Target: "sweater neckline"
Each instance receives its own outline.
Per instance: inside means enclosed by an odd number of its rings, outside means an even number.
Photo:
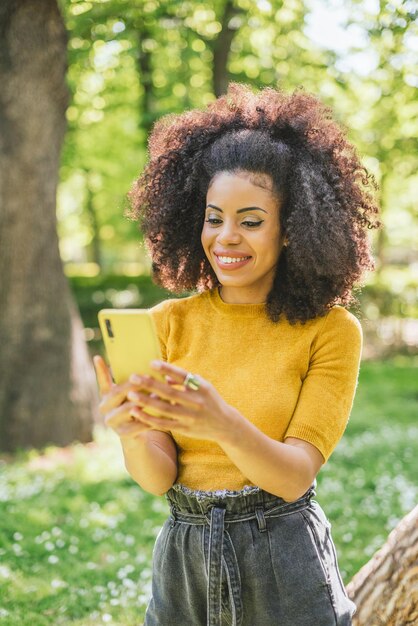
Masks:
[[[219,292],[219,287],[215,287],[207,293],[214,309],[223,314],[233,317],[259,317],[261,313],[265,312],[265,303],[244,304],[234,303],[227,303],[223,301]]]

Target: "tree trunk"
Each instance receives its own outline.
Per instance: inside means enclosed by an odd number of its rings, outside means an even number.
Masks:
[[[213,55],[213,90],[216,98],[226,93],[229,81],[227,66],[232,42],[238,27],[233,23],[233,19],[240,15],[244,15],[245,11],[240,7],[234,5],[234,0],[226,0],[223,11],[222,16],[218,18],[221,23],[222,28],[217,38],[211,44]]]
[[[145,138],[144,145],[146,148],[146,141],[156,118],[156,114],[154,104],[154,96],[152,76],[152,72],[151,53],[146,50],[144,43],[148,38],[152,40],[152,33],[146,24],[145,20],[142,16],[137,19],[135,25],[137,30],[138,52],[138,56],[137,60],[138,66],[140,84],[142,88],[142,94],[140,98],[140,126],[145,132]]]
[[[353,619],[353,626],[410,626],[418,624],[418,505],[406,516],[390,534],[387,541],[384,545],[362,569],[358,572],[347,586],[348,595],[357,604],[357,611]]]
[[[86,209],[92,231],[92,239],[88,249],[90,258],[89,261],[94,262],[100,269],[102,266],[101,242],[100,235],[100,229],[96,210],[94,204],[94,192],[91,186],[90,179],[90,173],[84,170],[84,174],[86,183]]]
[[[386,249],[388,242],[388,235],[385,227],[377,231],[374,248],[374,254],[376,261],[375,280],[379,280],[382,271],[386,264]],[[386,197],[386,185],[388,173],[385,165],[381,161],[381,169],[382,173],[379,185],[380,197],[380,203],[381,213],[380,217],[384,225],[385,219]]]
[[[92,418],[97,399],[93,368],[89,359],[81,322],[62,268],[59,252],[55,212],[56,192],[60,150],[65,130],[65,113],[68,96],[65,80],[66,62],[66,34],[56,0],[2,0],[0,6],[0,324],[0,450],[12,451],[20,447],[39,447],[48,443],[65,445],[76,439],[85,442],[92,439]]]

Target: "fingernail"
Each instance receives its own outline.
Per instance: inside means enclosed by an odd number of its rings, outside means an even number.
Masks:
[[[139,375],[135,374],[134,374],[130,376],[129,381],[135,384],[140,384],[144,381],[143,380]]]
[[[161,369],[162,365],[161,361],[155,360],[154,359],[151,363],[151,366],[155,369]]]

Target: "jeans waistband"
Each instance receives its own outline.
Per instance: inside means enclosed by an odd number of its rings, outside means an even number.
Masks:
[[[253,514],[256,507],[262,507],[266,512],[272,509],[280,508],[284,512],[301,502],[316,495],[315,489],[317,484],[315,480],[311,486],[303,496],[296,501],[288,502],[255,486],[248,486],[240,491],[230,491],[226,490],[210,492],[192,490],[182,484],[176,484],[167,492],[166,497],[171,509],[181,513],[197,515],[207,515],[215,505],[224,508],[229,519],[237,515]]]

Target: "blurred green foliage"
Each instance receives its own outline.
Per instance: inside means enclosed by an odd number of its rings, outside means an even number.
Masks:
[[[86,328],[94,328],[98,326],[97,317],[98,311],[103,308],[148,308],[162,300],[174,296],[172,294],[154,284],[149,276],[132,277],[121,275],[101,275],[94,277],[75,276],[69,279],[72,290],[79,306],[82,319]]]
[[[85,338],[91,355],[98,354],[104,355],[104,348],[97,318],[99,310],[106,308],[148,308],[164,299],[171,298],[172,294],[154,284],[148,275],[134,277],[123,275],[101,274],[95,277],[85,276],[74,276],[69,278],[70,285],[78,305],[85,330]]]

